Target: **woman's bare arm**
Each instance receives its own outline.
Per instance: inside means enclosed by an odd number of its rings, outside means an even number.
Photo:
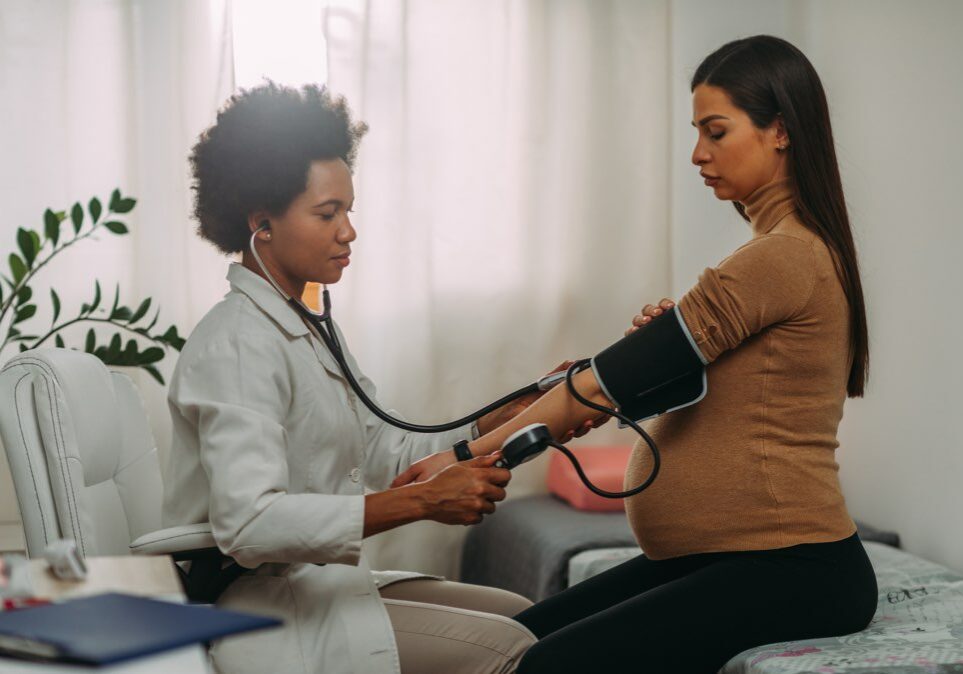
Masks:
[[[489,433],[469,443],[469,448],[474,456],[483,456],[498,450],[510,435],[521,428],[534,423],[542,423],[548,426],[550,432],[554,438],[559,438],[589,421],[599,418],[599,411],[581,404],[571,395],[565,382],[563,381],[533,403],[518,415]],[[587,369],[573,375],[573,385],[580,395],[594,403],[610,407],[614,404],[604,395],[592,369]]]

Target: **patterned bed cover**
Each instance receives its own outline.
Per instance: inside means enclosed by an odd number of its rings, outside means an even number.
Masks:
[[[842,637],[779,643],[747,650],[728,662],[719,674],[922,674],[963,673],[963,576],[947,568],[886,545],[864,541],[864,545],[876,571],[879,589],[879,601],[876,615],[868,628],[858,633]],[[583,552],[572,558],[569,564],[569,578],[575,582],[594,575],[639,553],[638,548],[611,548]]]

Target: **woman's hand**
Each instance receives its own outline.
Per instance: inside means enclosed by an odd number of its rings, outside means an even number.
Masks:
[[[648,304],[643,307],[640,313],[633,317],[632,322],[632,326],[625,331],[625,336],[627,336],[648,323],[655,317],[672,308],[675,304],[671,299],[662,299],[657,306]]]
[[[495,503],[506,498],[505,487],[512,478],[509,469],[493,467],[494,462],[499,458],[498,452],[493,454],[449,465],[430,479],[414,487],[418,489],[425,518],[447,524],[478,524],[485,515],[495,511]]]

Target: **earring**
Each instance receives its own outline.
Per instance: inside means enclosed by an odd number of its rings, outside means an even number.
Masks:
[[[272,236],[273,235],[269,232],[267,232],[265,236],[266,241],[267,240],[271,240]]]

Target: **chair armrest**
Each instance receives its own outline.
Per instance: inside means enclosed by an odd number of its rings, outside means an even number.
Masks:
[[[131,542],[129,546],[132,554],[155,555],[171,555],[177,560],[196,559],[202,557],[217,556],[221,555],[213,536],[210,523],[193,524],[177,526],[159,530],[144,535]]]

